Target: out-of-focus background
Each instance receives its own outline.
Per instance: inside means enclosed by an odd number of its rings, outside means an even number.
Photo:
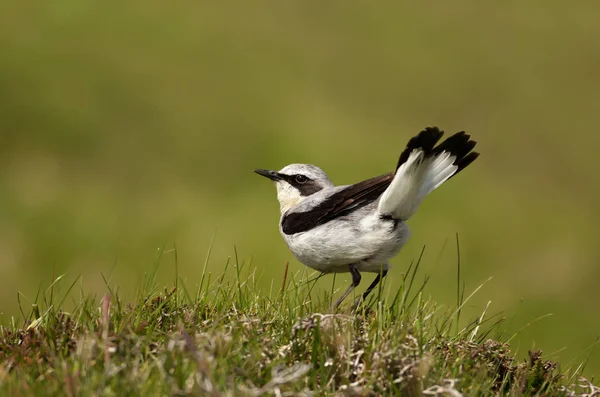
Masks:
[[[469,169],[431,195],[410,223],[414,236],[394,262],[387,286],[396,287],[411,260],[427,245],[421,276],[433,275],[425,293],[447,307],[456,303],[456,265],[455,233],[459,233],[467,294],[489,277],[493,277],[466,306],[466,317],[478,315],[490,300],[489,314],[504,312],[507,332],[516,332],[538,316],[554,313],[519,332],[512,344],[522,354],[536,346],[568,366],[582,362],[600,331],[598,282],[600,278],[598,151],[600,147],[600,8],[592,1],[572,3],[555,1],[485,3],[473,1],[421,2],[406,6],[367,2],[157,2],[148,0],[27,2],[17,0],[3,4],[0,11],[0,268],[0,308],[3,323],[18,315],[17,292],[33,298],[42,281],[46,287],[55,275],[66,273],[66,285],[81,274],[84,292],[105,293],[103,273],[126,294],[133,292],[160,246],[177,247],[179,274],[192,290],[197,283],[211,239],[215,235],[209,271],[219,272],[236,247],[239,258],[257,269],[264,290],[281,285],[286,260],[294,272],[304,269],[287,250],[277,230],[279,214],[273,185],[251,172],[253,168],[280,168],[291,162],[312,162],[325,169],[336,184],[347,184],[392,170],[406,141],[426,125],[438,125],[449,133],[464,129],[473,134],[483,155]],[[161,283],[170,285],[175,276],[174,257],[167,255],[159,270]],[[600,374],[600,351],[591,356],[586,375]],[[349,277],[338,277],[338,287],[344,287]],[[316,289],[332,285],[329,278]]]

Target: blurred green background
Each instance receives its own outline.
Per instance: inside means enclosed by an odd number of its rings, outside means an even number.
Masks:
[[[17,291],[33,298],[40,283],[50,284],[53,273],[66,273],[69,282],[82,274],[84,291],[104,294],[103,272],[130,297],[153,260],[157,247],[177,245],[179,274],[192,290],[197,283],[212,236],[216,233],[209,270],[219,272],[236,245],[239,257],[256,268],[265,291],[281,284],[286,260],[295,272],[303,269],[287,249],[277,230],[278,206],[272,184],[252,173],[253,168],[280,168],[291,162],[317,163],[340,185],[391,171],[406,141],[426,125],[438,125],[449,133],[464,129],[473,134],[483,155],[472,167],[430,196],[410,223],[414,236],[393,263],[387,286],[396,287],[411,260],[427,245],[421,276],[433,275],[426,292],[443,305],[452,306],[456,298],[455,233],[459,232],[467,294],[488,277],[493,277],[468,305],[464,317],[474,317],[491,301],[489,314],[501,312],[514,319],[503,326],[511,333],[547,312],[553,314],[520,332],[512,345],[522,354],[535,345],[566,365],[581,363],[600,331],[598,281],[600,277],[598,151],[600,147],[600,8],[592,1],[479,2],[475,1],[400,3],[321,1],[292,2],[116,1],[65,0],[46,2],[9,0],[0,5],[0,268],[4,286],[0,290],[0,309],[3,323],[18,314]],[[175,275],[173,255],[167,255],[159,271],[163,285],[170,285]],[[594,353],[585,374],[600,375],[600,352]],[[329,277],[316,287],[323,291],[332,284]],[[338,288],[350,279],[338,276]]]

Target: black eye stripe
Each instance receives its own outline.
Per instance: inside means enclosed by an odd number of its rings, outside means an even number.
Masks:
[[[302,196],[308,196],[321,190],[324,188],[313,180],[301,174],[294,174],[292,175],[282,175],[283,179],[299,191]],[[297,178],[300,177],[305,179],[302,181],[298,181]]]
[[[322,187],[318,185],[318,184],[311,180],[308,182],[300,184],[293,184],[294,187],[299,191],[302,196],[309,196],[323,189],[322,188]]]
[[[290,174],[288,175],[284,174],[280,174],[284,180],[294,186],[305,183],[312,182],[313,182],[313,180],[302,174]]]

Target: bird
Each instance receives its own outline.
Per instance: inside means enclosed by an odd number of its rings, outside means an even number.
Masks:
[[[323,274],[336,273],[350,273],[352,278],[351,284],[334,304],[332,310],[336,310],[344,300],[361,282],[361,272],[378,274],[352,307],[357,307],[381,281],[390,269],[389,260],[398,254],[409,238],[410,232],[406,222],[412,217],[425,197],[445,182],[463,170],[479,157],[479,153],[472,151],[477,143],[464,131],[457,132],[438,144],[445,132],[433,126],[425,128],[409,140],[399,157],[395,170],[351,185],[336,186],[322,169],[312,164],[289,164],[278,171],[263,169],[254,169],[256,173],[269,179],[275,183],[280,209],[279,231],[291,252],[301,263]]]

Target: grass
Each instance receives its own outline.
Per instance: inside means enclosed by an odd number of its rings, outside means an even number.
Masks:
[[[163,252],[159,250],[156,260],[144,279],[134,302],[124,302],[115,287],[106,279],[107,294],[103,298],[86,297],[83,289],[70,312],[61,309],[69,296],[73,296],[77,279],[62,294],[59,288],[65,277],[57,277],[30,302],[20,298],[23,316],[21,322],[14,319],[0,330],[0,394],[15,396],[64,395],[69,396],[106,395],[182,396],[195,395],[221,396],[298,395],[331,395],[482,396],[592,395],[600,390],[579,375],[583,368],[563,369],[557,363],[543,358],[541,351],[530,351],[527,361],[516,360],[498,326],[502,319],[485,311],[462,327],[457,324],[461,309],[481,286],[468,295],[460,292],[456,308],[445,309],[424,297],[428,277],[420,286],[415,282],[420,260],[411,265],[403,278],[400,289],[391,293],[382,288],[355,313],[329,311],[335,289],[316,292],[306,275],[285,273],[283,286],[274,286],[268,294],[258,291],[254,269],[236,262],[226,262],[224,273],[214,278],[205,271],[196,290],[190,291],[176,274],[173,288],[158,288],[155,277]]]

